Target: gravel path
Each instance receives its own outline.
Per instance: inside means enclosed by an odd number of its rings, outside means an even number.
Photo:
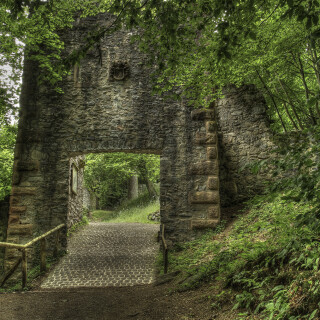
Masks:
[[[89,225],[73,235],[69,241],[68,248],[68,252],[51,272],[41,286],[42,289],[61,288],[94,287],[105,287],[112,286],[117,287],[149,284],[154,281],[155,273],[155,259],[159,249],[159,245],[156,241],[156,235],[160,225],[150,224],[126,223],[112,224],[114,223],[90,223]]]

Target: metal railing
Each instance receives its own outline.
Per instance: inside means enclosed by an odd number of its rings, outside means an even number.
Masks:
[[[164,274],[166,274],[168,270],[168,249],[164,234],[165,226],[163,223],[161,226],[161,236],[162,246],[163,254],[164,270]]]
[[[22,272],[22,288],[26,288],[27,278],[27,249],[34,244],[40,240],[40,271],[45,273],[46,269],[46,237],[56,232],[54,244],[54,249],[53,253],[54,257],[58,257],[59,239],[60,231],[66,224],[61,224],[56,227],[38,237],[23,245],[21,244],[17,244],[5,242],[0,242],[0,247],[4,247],[8,248],[17,249],[21,252],[21,256],[11,268],[5,274],[0,280],[0,287],[2,287],[5,283],[14,273],[17,269],[21,262],[22,266],[21,270]]]

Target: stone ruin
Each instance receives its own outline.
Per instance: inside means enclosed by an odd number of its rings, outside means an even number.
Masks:
[[[220,220],[220,205],[225,206],[241,201],[261,189],[262,179],[243,168],[250,162],[268,157],[270,138],[264,97],[251,86],[246,86],[240,89],[228,88],[224,99],[218,101],[208,109],[195,109],[187,104],[151,94],[150,68],[146,58],[130,40],[131,33],[123,30],[105,36],[61,84],[64,94],[59,94],[47,85],[37,85],[37,78],[40,72],[36,62],[25,59],[18,136],[15,151],[14,170],[6,242],[25,243],[31,239],[62,223],[66,223],[70,226],[81,219],[82,211],[81,171],[84,165],[83,156],[88,153],[123,152],[160,154],[161,170],[160,203],[161,223],[165,224],[166,238],[174,242],[187,240],[196,235],[198,229],[213,228]],[[93,25],[107,25],[106,16],[102,14],[77,21],[74,27],[63,34],[67,53],[78,48]],[[11,251],[7,249],[7,257],[10,258]]]

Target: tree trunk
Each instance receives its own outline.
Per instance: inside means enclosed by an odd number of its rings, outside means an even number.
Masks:
[[[148,192],[149,192],[150,198],[154,199],[158,198],[156,197],[158,196],[154,186],[152,182],[147,179],[146,180],[146,184]]]
[[[128,195],[128,199],[131,200],[132,200],[138,197],[138,176],[131,176],[129,179]]]

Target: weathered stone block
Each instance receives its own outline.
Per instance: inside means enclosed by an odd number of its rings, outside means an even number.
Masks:
[[[207,211],[208,213],[208,218],[220,218],[220,205],[215,205],[217,206],[210,206]]]
[[[27,236],[32,235],[33,225],[31,224],[13,224],[8,226],[8,235],[23,235]]]
[[[215,133],[217,129],[217,125],[216,121],[206,121],[206,125],[205,123],[206,128],[206,132],[209,133]]]
[[[198,210],[193,212],[192,217],[193,215],[193,219],[197,220],[198,219],[206,219],[208,218],[208,214],[206,209],[202,209],[204,210],[199,210],[198,212]]]
[[[20,204],[21,200],[20,197],[12,196],[10,196],[10,206],[14,206],[18,204]]]
[[[213,228],[219,223],[219,219],[199,219],[195,220],[192,220],[192,228],[194,229],[198,229]]]
[[[11,224],[16,224],[20,222],[20,215],[15,215],[11,214],[10,216],[9,214],[8,223]]]
[[[30,161],[26,161],[18,160],[17,163],[17,170],[20,171],[35,171],[39,169],[39,161],[35,160]]]
[[[14,171],[12,178],[12,184],[14,185],[18,185],[20,183],[22,175],[21,172],[17,171]]]
[[[7,270],[9,270],[13,265],[15,263],[15,258],[20,257],[21,255],[21,254],[18,250],[9,248],[5,250],[7,251],[6,252],[5,259],[6,259],[5,264]],[[18,237],[16,241],[11,241],[9,242],[15,243],[19,243],[19,239]],[[14,261],[12,261],[13,259]]]
[[[25,206],[11,206],[10,209],[10,214],[17,214],[24,213],[26,211],[27,207]]]
[[[218,191],[201,191],[199,192],[190,192],[189,195],[189,202],[192,204],[203,204],[210,203],[219,204],[219,200],[220,200]]]
[[[191,112],[191,119],[194,120],[214,120],[215,118],[215,114],[214,109],[196,109]]]
[[[207,185],[207,189],[212,190],[219,190],[219,177],[215,176],[211,177],[208,177]]]
[[[217,142],[217,137],[216,133],[204,133],[198,132],[197,134],[196,132],[195,143],[196,144],[202,145],[205,144],[216,144]]]
[[[216,160],[212,161],[204,161],[193,164],[192,168],[191,169],[191,174],[196,175],[218,175],[218,161]]]
[[[35,195],[36,193],[36,188],[34,187],[13,187],[11,193],[13,195]]]
[[[217,146],[212,146],[214,147],[207,147],[207,160],[214,160],[218,158],[218,155]]]

